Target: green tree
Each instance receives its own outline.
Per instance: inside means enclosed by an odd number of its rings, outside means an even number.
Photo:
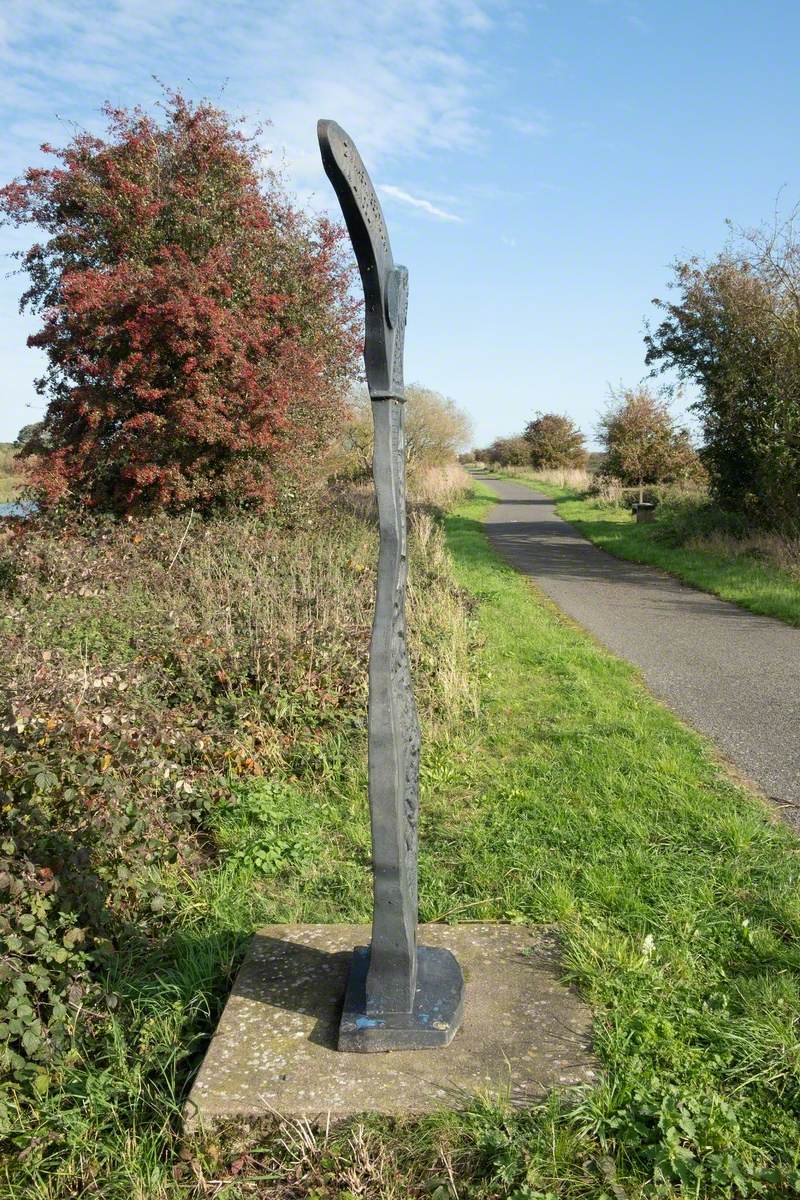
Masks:
[[[469,445],[473,431],[470,417],[454,400],[419,384],[415,384],[406,388],[406,441],[409,465],[423,467],[439,465],[455,461],[459,452]]]
[[[584,435],[572,420],[566,415],[539,412],[526,427],[523,435],[529,447],[529,460],[534,468],[538,470],[554,468],[585,468],[587,460]]]
[[[35,438],[41,437],[45,423],[41,421],[24,425],[20,430],[13,444],[16,447],[21,448],[25,446]]]
[[[665,315],[660,325],[646,337],[647,362],[662,370],[675,369],[680,377],[699,385],[701,395],[692,408],[699,416],[704,433],[703,461],[708,471],[713,494],[724,509],[745,514],[749,519],[795,531],[800,527],[800,252],[794,216],[782,226],[735,236],[724,252],[708,263],[696,258],[675,263],[673,285],[679,295],[673,303],[654,301]]]
[[[523,436],[511,436],[498,438],[487,448],[476,453],[478,457],[486,461],[503,466],[531,466],[530,446]]]
[[[645,385],[634,388],[612,389],[610,403],[598,426],[598,437],[606,452],[601,474],[619,479],[625,486],[637,486],[642,502],[644,486],[688,478],[698,470],[699,461],[686,430],[677,427],[666,400],[657,396]]]
[[[406,387],[405,429],[408,471],[442,465],[456,461],[461,450],[468,445],[472,434],[471,418],[452,399],[419,384]],[[349,404],[349,419],[329,459],[331,473],[365,477],[371,472],[372,458],[373,424],[370,401],[366,388],[351,392]]]

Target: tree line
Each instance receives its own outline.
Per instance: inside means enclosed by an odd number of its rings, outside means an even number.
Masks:
[[[645,385],[612,390],[610,401],[597,426],[597,437],[603,449],[599,473],[620,482],[624,487],[638,487],[641,500],[646,485],[699,480],[703,475],[703,467],[687,430],[676,423],[667,400]],[[474,458],[504,466],[527,466],[535,470],[562,469],[586,470],[589,460],[585,436],[572,419],[565,415],[553,413],[537,413],[520,435],[497,439],[488,447],[473,451]]]
[[[44,235],[18,257],[29,282],[20,304],[42,319],[28,343],[45,351],[48,367],[35,386],[48,403],[44,420],[26,430],[20,452],[32,497],[40,504],[119,512],[227,508],[268,509],[318,475],[332,446],[344,443],[355,471],[370,437],[363,400],[352,390],[359,376],[360,310],[352,298],[353,265],[343,228],[300,212],[275,173],[263,167],[264,149],[218,108],[167,91],[160,117],[108,106],[105,137],[79,133],[64,148],[43,147],[57,160],[0,188],[0,222],[35,226]],[[655,300],[661,317],[644,339],[652,379],[664,372],[698,390],[693,405],[702,436],[698,451],[670,411],[670,389],[647,382],[615,392],[596,429],[604,450],[603,469],[631,487],[704,476],[715,504],[752,522],[796,530],[800,522],[800,250],[793,220],[733,237],[713,260],[688,259],[673,263],[670,301]],[[499,439],[476,453],[490,462],[539,468],[586,466],[585,436],[567,415],[538,411],[519,435]],[[447,398],[418,387],[410,396],[418,427],[409,447],[419,462],[444,444],[449,457],[468,433],[463,416]]]
[[[750,523],[797,533],[800,528],[800,243],[796,230],[796,213],[785,222],[752,231],[731,230],[730,242],[716,258],[676,260],[669,280],[674,299],[653,301],[661,315],[658,323],[647,331],[645,360],[653,378],[668,371],[678,383],[659,389],[650,382],[612,392],[611,402],[599,419],[596,432],[604,453],[601,471],[631,486],[704,478],[714,503],[724,512]],[[489,446],[475,451],[475,456],[502,465],[530,466],[535,469],[586,467],[585,437],[568,416],[540,412],[518,436],[497,439]],[[697,397],[690,406],[699,421],[700,444],[696,452],[687,431],[672,418],[669,404],[676,387],[684,383],[694,385]]]

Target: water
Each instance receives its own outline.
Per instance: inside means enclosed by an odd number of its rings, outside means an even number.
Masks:
[[[0,503],[0,517],[9,516],[23,517],[29,514],[36,507],[31,501],[22,503],[16,502],[8,502]]]

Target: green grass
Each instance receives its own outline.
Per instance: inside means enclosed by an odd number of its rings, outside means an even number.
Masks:
[[[421,920],[460,910],[471,919],[559,925],[565,972],[595,1010],[595,1044],[605,1075],[596,1088],[520,1113],[507,1110],[500,1097],[477,1101],[465,1114],[442,1113],[413,1125],[372,1118],[314,1138],[287,1126],[255,1135],[233,1129],[180,1150],[178,1108],[223,1001],[247,932],[262,921],[365,921],[369,911],[369,838],[364,761],[331,737],[321,743],[314,786],[286,779],[240,783],[216,817],[220,842],[228,849],[222,866],[188,875],[164,871],[171,932],[146,960],[116,963],[114,1036],[75,1066],[16,1139],[26,1154],[9,1168],[8,1197],[42,1198],[100,1194],[105,1200],[211,1197],[396,1198],[552,1200],[563,1198],[790,1196],[800,1189],[800,862],[798,841],[716,765],[706,745],[649,696],[628,666],[600,649],[492,552],[482,529],[488,492],[465,503],[447,519],[447,535],[461,585],[477,600],[475,669],[481,688],[481,716],[470,728],[425,743],[422,778]]]
[[[699,588],[760,614],[774,617],[800,627],[800,582],[788,572],[743,551],[733,555],[727,547],[722,553],[710,549],[670,545],[665,539],[660,523],[638,524],[628,509],[604,506],[564,488],[515,475],[513,480],[555,499],[557,512],[591,541],[614,556],[655,566]]]

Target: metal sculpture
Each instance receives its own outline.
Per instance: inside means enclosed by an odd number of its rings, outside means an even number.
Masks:
[[[464,984],[459,964],[448,950],[417,945],[417,839],[420,736],[406,649],[405,596],[407,574],[403,354],[408,288],[407,268],[395,265],[380,203],[357,149],[345,131],[332,120],[318,122],[318,135],[324,168],[339,199],[361,275],[365,302],[365,365],[374,423],[373,472],[377,499],[380,536],[375,609],[369,660],[369,796],[372,834],[374,903],[371,946],[354,949],[339,1034],[338,1049],[368,1052],[448,1045],[462,1021]]]

